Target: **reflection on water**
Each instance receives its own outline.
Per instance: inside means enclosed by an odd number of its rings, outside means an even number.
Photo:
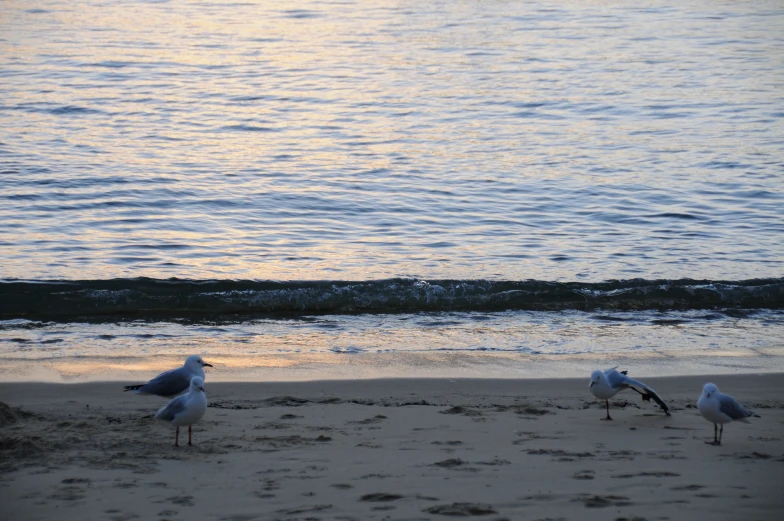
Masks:
[[[6,320],[0,329],[0,379],[7,380],[43,367],[50,368],[59,379],[119,379],[148,378],[165,369],[180,365],[187,355],[198,353],[215,366],[208,378],[220,380],[259,379],[278,380],[393,376],[466,377],[580,376],[586,367],[633,360],[635,367],[649,367],[648,374],[730,372],[740,370],[762,372],[784,371],[784,344],[780,341],[784,315],[779,311],[760,310],[746,316],[700,311],[659,313],[643,312],[592,313],[568,312],[431,313],[387,315],[332,315],[289,320],[264,319],[214,323],[167,322],[51,323]]]
[[[613,0],[572,2],[365,1],[361,2],[191,1],[5,0],[0,15],[0,279],[244,279],[282,281],[370,281],[403,277],[422,279],[597,282],[613,279],[706,279],[729,282],[782,277],[784,217],[781,176],[784,153],[784,10],[779,0],[633,3]],[[76,323],[4,322],[0,327],[0,378],[147,378],[194,352],[207,355],[220,366],[209,378],[311,378],[414,375],[521,376],[582,374],[588,365],[632,358],[658,372],[781,371],[781,314],[760,310],[749,315],[703,312],[590,315],[581,312],[424,314],[324,316],[294,321],[252,320],[217,324],[168,322]]]
[[[784,14],[779,1],[687,3],[569,2],[297,2],[297,9],[278,1],[142,2],[44,0],[36,3],[8,0],[0,18],[0,276],[21,278],[206,277],[288,280],[336,279],[363,280],[404,276],[463,279],[601,280],[637,277],[737,279],[781,276],[782,193],[779,186],[784,138],[781,86],[784,82]]]

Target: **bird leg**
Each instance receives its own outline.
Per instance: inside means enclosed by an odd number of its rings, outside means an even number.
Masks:
[[[191,437],[192,435],[192,427],[193,426],[189,425],[188,432],[188,445],[192,445]]]
[[[176,427],[175,436],[175,447],[176,447],[180,446],[178,444],[179,430],[179,426]]]
[[[606,400],[606,410],[607,414],[605,418],[601,418],[601,420],[612,420],[609,413],[609,400]]]
[[[718,433],[718,428],[717,424],[714,424],[714,440],[712,441],[708,441],[704,442],[707,444],[714,445],[720,445],[720,440],[717,435]],[[723,426],[722,424],[722,428],[723,430]]]
[[[723,426],[724,424],[722,422],[719,432],[718,444],[719,444],[720,446],[723,433]]]

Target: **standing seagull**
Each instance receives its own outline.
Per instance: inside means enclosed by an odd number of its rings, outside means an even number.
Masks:
[[[165,397],[169,397],[177,395],[188,389],[192,378],[198,376],[203,379],[205,378],[203,367],[213,367],[211,364],[207,363],[198,355],[191,355],[186,360],[182,367],[164,372],[159,375],[145,384],[125,386],[123,391],[133,391],[137,394],[151,394]]]
[[[706,441],[705,443],[713,445],[720,445],[724,424],[734,421],[740,421],[749,424],[748,417],[760,417],[760,416],[740,405],[732,396],[720,393],[717,386],[711,382],[704,385],[703,392],[697,402],[697,406],[700,413],[705,419],[714,424],[714,439],[712,442]],[[717,424],[721,424],[720,431]]]
[[[607,416],[601,420],[612,420],[609,413],[609,398],[611,398],[621,391],[629,388],[641,394],[644,401],[648,401],[652,398],[664,411],[669,416],[670,414],[668,406],[664,403],[654,390],[643,383],[628,377],[627,371],[617,372],[617,366],[606,371],[596,370],[591,374],[591,382],[589,386],[589,390],[595,397],[606,401]],[[636,388],[640,387],[643,391]]]
[[[204,380],[200,377],[196,376],[192,378],[188,392],[171,400],[168,404],[156,412],[154,416],[157,419],[168,422],[176,427],[175,442],[175,446],[178,447],[179,430],[180,426],[188,425],[188,445],[192,445],[192,425],[200,420],[206,412],[207,406],[207,400],[205,391],[203,386]]]

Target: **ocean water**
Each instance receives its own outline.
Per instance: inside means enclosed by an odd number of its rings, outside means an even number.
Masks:
[[[0,379],[83,379],[140,377],[198,351],[217,363],[216,377],[228,379],[394,376],[471,376],[576,375],[595,365],[632,362],[656,374],[784,370],[784,8],[780,1],[416,1],[228,1],[6,0],[0,7]]]

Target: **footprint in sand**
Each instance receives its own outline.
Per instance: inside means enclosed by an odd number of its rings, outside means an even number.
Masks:
[[[317,505],[297,507],[292,509],[279,510],[278,513],[286,515],[293,515],[297,514],[315,512],[319,512],[331,509],[333,505],[329,504],[327,505]]]
[[[637,477],[678,477],[681,475],[673,472],[665,471],[648,471],[632,474],[624,474],[610,476],[613,478],[620,479],[625,479]]]
[[[382,415],[376,415],[375,417],[364,419],[366,420],[354,421],[350,421],[346,424],[365,425],[370,425],[379,423],[388,418]]]
[[[771,459],[773,456],[763,453],[757,452],[753,452],[749,454],[741,453],[736,453],[729,457],[733,457],[736,459],[760,459],[764,460],[767,459]]]
[[[179,505],[186,506],[194,506],[193,500],[193,496],[187,495],[183,496],[174,496],[166,499],[166,500]]]
[[[221,521],[246,521],[257,520],[258,516],[251,514],[240,514],[236,515],[233,515],[221,518]]]
[[[704,488],[704,486],[695,484],[691,484],[693,485],[686,485],[670,487],[672,488],[669,490],[678,491],[695,491]]]
[[[359,447],[377,449],[382,448],[382,445],[377,444],[370,442],[362,442],[354,446]]]
[[[298,398],[290,396],[282,396],[278,397],[273,397],[263,400],[266,406],[271,407],[279,406],[284,407],[294,407],[303,405],[310,402],[308,401],[310,400]]]
[[[358,500],[364,502],[385,502],[398,500],[403,498],[403,495],[389,493],[385,493],[373,493],[364,495]]]
[[[572,476],[573,479],[584,480],[591,480],[595,479],[595,475],[594,471],[590,470],[584,470],[576,473]]]
[[[534,432],[526,431],[521,431],[516,433],[519,436],[526,436],[523,438],[521,438],[512,442],[513,445],[518,445],[526,443],[530,441],[534,440],[555,439],[553,440],[564,439],[559,436],[554,436],[542,435]]]
[[[462,441],[435,441],[430,443],[434,445],[444,446],[440,450],[445,453],[449,454],[454,453],[457,449],[452,447],[456,447],[462,445]]]
[[[532,449],[525,452],[530,455],[549,455],[558,459],[555,461],[573,461],[576,459],[591,458],[595,457],[595,454],[590,452],[573,452],[557,449]]]
[[[400,477],[399,475],[385,474],[368,474],[361,476],[359,479],[363,480],[368,479],[374,478],[379,479],[383,479],[396,477]]]
[[[86,497],[84,493],[85,491],[82,487],[76,486],[64,486],[60,487],[57,487],[53,493],[48,496],[51,499],[67,501],[75,501]]]
[[[91,480],[87,478],[66,478],[61,481],[61,483],[66,484],[84,484],[89,485],[91,482]]]
[[[253,441],[270,445],[274,449],[286,448],[303,445],[311,445],[315,443],[320,443],[332,441],[332,437],[321,435],[315,438],[304,437],[297,435],[291,436],[276,436],[278,437],[262,436],[256,437]]]
[[[608,496],[590,495],[580,495],[582,496],[571,500],[574,502],[582,502],[586,508],[604,508],[614,506],[627,506],[632,505],[628,497],[622,496],[606,495]]]
[[[442,468],[454,470],[458,470],[472,472],[477,472],[480,470],[469,466],[468,467],[469,463],[459,458],[453,458],[441,461],[429,465],[429,466]]]
[[[253,427],[254,430],[282,430],[289,429],[293,427],[293,425],[285,423],[273,421],[257,425],[257,426]]]
[[[119,481],[113,485],[111,486],[114,488],[128,489],[129,488],[135,488],[139,487],[139,484],[135,481],[128,482],[124,481]]]
[[[511,462],[507,460],[500,459],[496,456],[493,460],[485,462],[475,462],[475,464],[480,465],[492,466],[511,465]]]
[[[481,516],[498,513],[492,506],[483,504],[471,503],[453,503],[448,505],[437,505],[423,509],[423,511],[432,514],[448,516],[464,517],[471,516]]]
[[[118,513],[109,517],[110,521],[129,521],[140,518],[140,516],[134,513]]]
[[[525,417],[540,416],[552,413],[550,410],[544,409],[529,405],[524,406],[517,406],[511,409],[517,414]]]
[[[454,415],[458,415],[474,417],[482,416],[481,412],[477,410],[464,407],[460,406],[454,406],[450,408],[439,412],[441,414]]]

